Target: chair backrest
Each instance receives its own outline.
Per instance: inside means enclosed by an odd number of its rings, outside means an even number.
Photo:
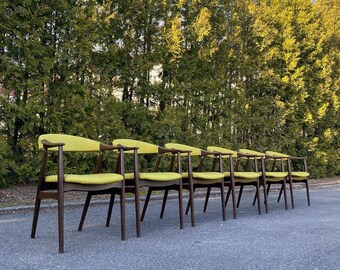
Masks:
[[[219,152],[223,154],[232,154],[232,157],[237,157],[237,151],[230,150],[225,148],[213,146],[209,146],[208,148],[207,146],[207,150],[211,152],[215,152],[213,151]],[[229,158],[229,156],[223,156],[223,158]]]
[[[201,155],[202,150],[198,148],[182,144],[174,143],[167,143],[166,145],[165,143],[165,148],[172,149],[176,149],[186,151],[191,151],[191,156],[197,156]],[[185,155],[187,154],[183,154],[181,155]]]
[[[284,158],[288,158],[289,156],[289,155],[278,152],[272,151],[266,151],[266,154],[270,155]]]
[[[140,154],[154,154],[158,153],[158,146],[150,143],[148,143],[141,141],[129,139],[115,139],[117,140],[113,140],[112,144],[115,146],[120,145],[128,147],[138,147],[137,153]],[[133,153],[133,150],[129,151],[125,151],[125,153]]]
[[[71,151],[69,152],[76,151],[84,152],[93,151],[100,151],[100,142],[85,138],[82,137],[63,134],[42,134],[44,135],[40,135],[38,139],[38,143],[39,149],[43,148],[42,140],[46,140],[53,143],[64,143],[63,150],[64,151]],[[48,149],[48,150],[53,151],[57,151],[59,147],[53,147]]]
[[[254,155],[258,156],[257,158],[265,157],[265,154],[257,151],[246,149],[239,149],[239,152],[245,154]]]

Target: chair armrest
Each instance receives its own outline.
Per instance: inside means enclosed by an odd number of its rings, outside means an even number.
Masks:
[[[219,152],[215,151],[211,151],[201,150],[201,155],[204,156],[210,156],[208,155],[212,156],[211,155],[215,156],[219,156],[222,154]]]
[[[308,158],[306,157],[300,157],[290,156],[288,157],[292,160],[305,160]]]
[[[287,159],[287,157],[285,157],[273,155],[266,154],[265,157],[265,158],[274,159],[282,159],[280,160],[284,159]]]
[[[192,152],[191,150],[182,150],[174,148],[166,148],[160,147],[158,148],[163,150],[161,151],[165,150],[169,150],[172,151],[169,153],[178,153],[178,152],[182,154],[188,153],[186,154],[188,154]],[[164,153],[166,153],[165,151]]]
[[[101,151],[108,150],[118,150],[123,149],[124,151],[133,150],[138,150],[138,147],[129,147],[121,145],[112,146],[112,145],[105,144],[101,143],[100,145],[100,149]]]
[[[45,139],[44,138],[41,142],[43,145],[45,150],[46,149],[56,147],[63,146],[66,144],[62,142],[58,143],[54,143],[49,141]]]
[[[186,151],[176,149],[172,148],[171,149],[162,147],[158,147],[158,151],[160,154],[167,153],[177,154],[180,153],[186,153]]]
[[[254,158],[261,157],[261,158],[264,156],[260,156],[253,154],[242,153],[238,152],[237,155],[239,157],[243,157]]]

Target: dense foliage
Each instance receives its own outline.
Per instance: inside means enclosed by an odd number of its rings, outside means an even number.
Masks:
[[[236,149],[244,147],[262,151],[269,149],[308,157],[309,169],[314,177],[340,174],[339,145],[339,54],[340,34],[339,26],[340,0],[176,0],[118,0],[114,1],[70,0],[1,0],[0,5],[0,139],[0,185],[35,180],[38,168],[37,136],[43,133],[64,133],[83,136],[106,142],[120,137],[141,139],[161,145],[173,141],[203,147],[217,145]],[[94,167],[89,161],[88,170]]]

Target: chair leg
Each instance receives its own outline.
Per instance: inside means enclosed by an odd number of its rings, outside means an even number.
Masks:
[[[209,198],[211,190],[211,187],[208,187],[207,190],[205,201],[203,211],[205,214],[207,207]]]
[[[280,201],[282,195],[283,189],[283,184],[282,184],[279,194],[277,201],[277,202],[281,202]]]
[[[126,227],[126,221],[125,204],[125,191],[124,187],[123,187],[120,193],[120,200],[121,224],[121,239],[124,240],[125,240],[126,236],[125,225]],[[111,203],[111,198],[112,200],[112,204],[113,206],[114,199],[114,193],[111,197],[110,201]],[[111,209],[112,211],[112,208]],[[111,214],[110,215],[111,217]]]
[[[232,200],[233,211],[234,219],[238,218],[237,217],[236,200],[235,187],[235,186],[232,182],[231,186]],[[228,190],[229,194],[231,193]],[[227,205],[227,200],[226,203]],[[227,199],[229,199],[228,197]]]
[[[87,195],[83,210],[80,221],[78,227],[78,231],[81,231],[83,227],[83,224],[85,220],[88,209],[92,196],[93,195],[89,192],[88,191]]]
[[[115,198],[115,192],[111,193],[109,204],[108,212],[107,217],[106,223],[106,227],[109,227],[112,214],[113,207]]]
[[[265,212],[268,213],[268,195],[266,185],[265,187],[266,183],[264,181],[263,183],[263,188],[264,198]]]
[[[294,201],[293,186],[292,180],[290,179],[288,180],[290,189],[291,203],[291,204],[293,210],[295,206]]]
[[[186,209],[185,214],[186,215],[188,215],[189,209],[191,205],[191,197],[189,193],[189,198]],[[195,191],[195,187],[193,190],[193,194]]]
[[[252,205],[254,206],[256,202],[257,198],[257,192],[255,192],[253,201]]]
[[[193,186],[193,184],[191,181],[189,184],[189,197],[190,197],[188,202],[188,206],[190,202],[191,218],[191,224],[193,228],[195,226],[195,222],[194,205],[194,194],[195,190]]]
[[[136,224],[136,233],[138,239],[141,235],[141,227],[140,222],[141,224],[140,215],[140,200],[139,187],[137,184],[135,187],[134,193],[135,191],[135,206]]]
[[[162,219],[164,215],[164,212],[167,200],[169,190],[167,188],[164,192],[162,206],[160,214],[160,219]]]
[[[64,193],[63,191],[59,191],[58,198],[58,226],[59,244],[59,253],[64,253]]]
[[[306,186],[307,200],[308,206],[312,205],[310,203],[310,197],[309,188],[308,179],[306,179]]]
[[[179,204],[179,208],[180,224],[180,229],[183,229],[184,225],[183,227],[183,206],[182,189],[182,183],[180,183],[178,193]]]
[[[282,187],[283,186],[284,199],[285,203],[285,209],[288,210],[287,199],[286,185],[286,181],[284,179],[283,183]]]
[[[36,232],[36,230],[38,219],[40,209],[41,199],[39,199],[39,192],[38,192],[36,197],[35,204],[33,219],[31,233],[31,238],[35,238]]]
[[[227,207],[227,205],[230,195],[231,191],[231,187],[229,187],[227,193],[225,201],[225,207]]]
[[[241,184],[240,189],[237,202],[237,209],[239,206],[240,202],[243,190],[243,184],[242,186]]]
[[[147,194],[143,208],[142,214],[141,217],[141,219],[139,220],[143,221],[144,219],[144,215],[145,217],[146,210],[148,206],[149,201],[151,196],[152,190],[153,189],[149,188]]]
[[[258,210],[258,214],[261,215],[261,209],[260,194],[260,186],[259,181],[257,181],[256,186],[257,198]]]
[[[222,216],[224,222],[226,219],[226,215],[225,200],[225,195],[224,180],[222,180],[221,185],[221,200],[222,212]]]

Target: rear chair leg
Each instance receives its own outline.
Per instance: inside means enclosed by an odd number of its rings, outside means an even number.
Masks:
[[[204,214],[206,212],[208,203],[211,190],[211,187],[208,187],[207,190],[205,201],[203,210]]]
[[[152,191],[151,187],[150,189],[149,187],[148,191],[145,201],[143,208],[143,209],[141,217],[141,221],[145,220],[144,219],[145,213],[146,213],[146,209],[147,209],[150,198]]]
[[[38,220],[39,213],[41,201],[41,199],[39,199],[39,195],[36,196],[35,205],[33,219],[31,233],[31,238],[35,238],[36,233],[36,229]]]
[[[113,207],[115,198],[115,193],[113,192],[110,197],[108,212],[107,217],[106,223],[106,227],[109,227],[112,214]]]
[[[92,196],[93,195],[89,192],[88,192],[84,206],[83,210],[79,224],[78,229],[78,231],[81,231],[83,226],[83,224],[85,220],[88,209]]]
[[[169,190],[168,189],[164,191],[162,206],[160,215],[160,219],[161,219],[163,218],[166,204]]]
[[[239,208],[239,206],[242,194],[243,190],[243,184],[240,188],[239,195],[238,194],[237,208]]]

